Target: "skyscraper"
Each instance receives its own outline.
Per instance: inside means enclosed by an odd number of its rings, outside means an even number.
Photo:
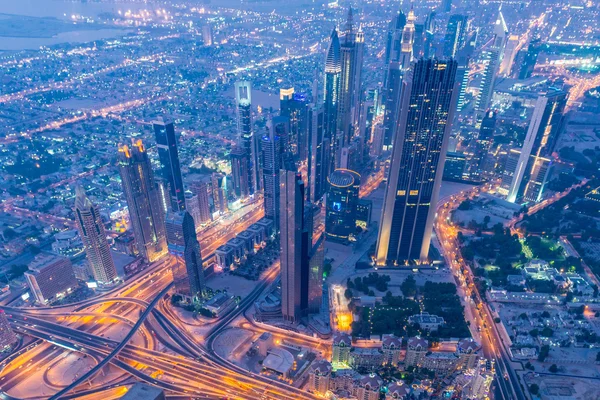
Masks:
[[[195,228],[195,223],[190,213],[186,211],[184,212],[170,212],[167,217],[166,224],[168,246],[170,253],[176,257],[176,261],[172,265],[172,273],[176,292],[188,298],[201,297],[204,286],[204,276],[200,246],[197,239]]]
[[[280,89],[280,115],[287,118],[289,122],[289,151],[300,160],[305,160],[308,153],[308,146],[306,132],[306,118],[307,106],[305,102],[305,97],[295,92],[293,87],[285,89]]]
[[[118,160],[123,189],[126,198],[137,250],[146,262],[154,262],[167,253],[167,246],[165,236],[164,213],[148,155],[141,140],[134,140],[131,146],[125,145],[119,145]]]
[[[323,110],[324,116],[324,140],[329,143],[329,155],[327,160],[328,164],[327,167],[328,171],[333,171],[335,145],[335,141],[337,133],[337,124],[338,106],[340,94],[341,64],[341,54],[339,38],[336,30],[334,29],[331,36],[326,58],[324,80],[324,106]]]
[[[457,53],[465,44],[465,39],[468,23],[468,16],[459,14],[455,14],[450,17],[447,27],[444,43],[444,57],[456,57]]]
[[[178,154],[177,145],[177,139],[175,134],[173,122],[167,122],[163,119],[153,122],[153,125],[161,167],[161,173],[163,180],[167,183],[169,188],[170,204],[172,210],[177,211],[185,210],[185,195]]]
[[[425,262],[428,257],[435,207],[438,198],[447,146],[454,111],[457,88],[455,82],[457,61],[441,61],[433,59],[423,59],[416,62],[412,71],[403,84],[401,113],[394,143],[391,165],[384,201],[377,245],[376,258],[377,265],[400,265],[414,261]]]
[[[394,134],[400,110],[400,104],[403,73],[401,64],[398,62],[391,62],[388,67],[388,78],[386,79],[385,96],[385,104],[383,124],[384,135],[383,138],[383,146],[385,150],[390,150],[393,143]]]
[[[238,146],[234,146],[231,151],[230,155],[234,190],[236,197],[240,198],[244,198],[248,196],[250,192],[249,171],[249,158],[243,147]]]
[[[326,205],[325,230],[326,236],[329,240],[340,242],[345,242],[355,233],[356,229],[357,206],[359,201],[360,179],[360,175],[354,171],[343,169],[338,169],[331,174],[328,178],[329,187],[327,192]]]
[[[399,62],[404,70],[408,69],[413,59],[413,49],[415,30],[415,25],[416,17],[413,9],[411,5],[411,9],[408,14],[407,21],[402,34],[401,51],[400,58]]]
[[[307,120],[308,124],[307,130],[308,136],[308,180],[307,197],[309,201],[316,202],[320,200],[325,192],[326,188],[326,183],[325,179],[329,172],[330,149],[329,140],[325,138],[324,115],[324,111],[322,106],[311,104],[308,108],[308,116]]]
[[[76,221],[80,236],[85,249],[88,262],[95,280],[102,284],[108,284],[113,282],[117,278],[117,274],[108,243],[104,226],[97,208],[88,198],[83,187],[79,186],[76,189],[75,211]]]
[[[385,56],[385,65],[388,65],[392,62],[396,62],[400,61],[401,45],[402,34],[406,23],[406,15],[399,9],[397,13],[390,22],[388,29]],[[384,79],[384,85],[386,82]]]
[[[264,205],[265,213],[265,217],[274,221],[275,232],[279,231],[279,175],[281,164],[281,148],[280,139],[276,134],[271,120],[268,125],[268,135],[264,135],[262,139],[263,169]]]
[[[213,42],[212,31],[212,29],[210,25],[207,24],[202,27],[202,33],[203,41],[205,46],[212,46]]]
[[[222,214],[228,212],[228,204],[227,181],[226,176],[222,174],[216,172],[212,174],[212,186],[213,202],[215,210]]]
[[[513,66],[517,52],[520,40],[520,36],[512,34],[507,37],[503,58],[499,70],[499,74],[502,76],[508,77],[512,75]]]
[[[535,202],[541,201],[544,188],[548,177],[552,154],[562,125],[567,96],[565,92],[557,90],[553,90],[543,95],[538,97],[520,155],[513,175],[511,184],[507,194],[507,201],[514,202],[523,195],[525,200]]]
[[[195,181],[192,185],[192,191],[196,196],[198,201],[199,209],[199,221],[194,221],[198,224],[206,224],[212,220],[212,214],[210,208],[209,198],[208,193],[209,185],[206,180]]]
[[[248,178],[250,195],[256,193],[261,187],[259,172],[259,156],[258,143],[253,133],[251,107],[251,83],[247,81],[235,82],[235,91],[237,110],[237,125],[238,139],[241,146],[249,158]]]
[[[528,47],[522,64],[520,68],[518,78],[521,79],[525,79],[530,78],[534,70],[536,64],[540,49],[540,40],[536,38],[531,41]]]
[[[335,165],[339,166],[339,153],[342,148],[349,145],[358,122],[357,116],[359,109],[362,66],[362,61],[364,49],[364,36],[361,30],[355,31],[353,23],[353,17],[351,8],[350,7],[344,30],[344,35],[341,41],[340,48],[341,72],[339,97],[337,113],[337,136],[335,140],[334,147]]]

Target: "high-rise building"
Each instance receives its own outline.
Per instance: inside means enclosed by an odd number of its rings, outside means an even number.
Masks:
[[[244,198],[248,196],[250,192],[249,171],[249,157],[243,148],[239,146],[234,146],[231,151],[230,156],[234,191],[237,198]]]
[[[326,177],[328,173],[331,152],[329,141],[325,136],[324,115],[324,110],[322,106],[311,104],[308,108],[308,116],[307,120],[308,124],[307,130],[308,136],[308,178],[307,197],[310,202],[318,202],[323,196],[326,190]]]
[[[207,24],[202,26],[202,32],[203,42],[205,46],[212,46],[213,42],[212,31],[212,29],[210,25]]]
[[[261,187],[261,181],[259,163],[259,152],[258,143],[253,132],[251,106],[251,83],[247,81],[235,82],[235,91],[237,110],[237,130],[239,143],[249,157],[248,180],[250,188],[250,195],[256,193]]]
[[[466,48],[462,48],[464,49],[459,50],[456,58],[458,64],[457,71],[456,82],[460,83],[460,87],[459,92],[457,98],[457,111],[462,111],[466,103],[466,92],[469,82],[469,72],[470,56],[469,58],[470,51]]]
[[[275,130],[271,121],[269,121],[268,134],[263,136],[262,141],[262,146],[264,202],[265,217],[274,221],[274,226],[275,232],[279,231],[279,174],[281,166],[281,149],[280,138],[275,134]]]
[[[281,300],[283,319],[293,322],[299,321],[303,314],[303,297],[308,291],[306,286],[303,292],[308,272],[303,270],[303,239],[306,241],[306,237],[303,238],[304,215],[304,185],[301,175],[295,171],[281,169],[279,178],[281,185],[279,200],[280,221],[281,265]]]
[[[458,52],[465,44],[466,34],[468,26],[468,16],[459,14],[455,14],[450,17],[447,27],[444,43],[444,57],[456,57]]]
[[[294,92],[294,87],[284,89],[280,89],[280,116],[288,118],[289,132],[288,145],[290,153],[297,157],[300,160],[305,160],[308,155],[308,147],[306,130],[307,104],[306,106],[305,96]]]
[[[338,169],[331,174],[328,178],[329,187],[327,192],[326,201],[325,234],[328,240],[343,242],[347,241],[356,231],[356,226],[357,208],[359,199],[360,181],[360,175],[354,171],[342,169]]]
[[[507,201],[514,202],[523,195],[525,201],[537,202],[541,200],[546,182],[549,174],[552,153],[562,126],[563,118],[567,100],[567,93],[557,90],[553,90],[538,97],[524,142],[523,146],[520,152],[519,159],[513,174],[511,184],[507,194]]]
[[[331,36],[326,58],[324,80],[324,93],[323,91],[324,101],[323,109],[324,117],[324,140],[330,145],[329,154],[327,158],[328,166],[328,172],[333,170],[335,151],[335,143],[337,132],[338,105],[340,97],[341,59],[341,54],[339,38],[336,30],[334,29]]]
[[[176,257],[176,261],[172,266],[172,271],[176,292],[188,298],[201,297],[204,286],[204,276],[200,246],[197,239],[194,220],[190,213],[186,211],[184,212],[170,212],[167,216],[166,224],[167,238],[170,253]]]
[[[422,262],[427,260],[428,256],[436,204],[438,198],[451,124],[456,104],[457,86],[455,82],[457,64],[455,60],[443,61],[432,59],[422,59],[414,64],[412,72],[404,82],[401,110],[384,201],[377,245],[376,258],[377,265],[401,265],[415,261]]]
[[[413,50],[415,31],[415,25],[416,17],[413,9],[411,5],[411,9],[408,15],[406,24],[403,31],[402,36],[400,62],[402,69],[407,70],[410,66],[413,59]]]
[[[141,140],[134,140],[131,146],[125,145],[119,145],[118,161],[122,184],[129,212],[130,221],[132,226],[137,250],[146,262],[153,262],[159,259],[167,253],[167,248],[164,223],[164,210],[161,204],[160,198],[149,158]]]
[[[0,350],[3,350],[11,346],[17,341],[17,337],[11,327],[4,311],[4,310],[0,309]]]
[[[524,59],[519,71],[518,78],[521,79],[525,79],[530,78],[534,70],[540,50],[540,39],[533,39],[528,46]]]
[[[500,65],[499,72],[501,76],[507,77],[511,76],[516,55],[517,55],[518,46],[520,41],[520,37],[518,35],[512,34],[507,37],[504,53],[502,61]]]
[[[91,202],[87,196],[83,187],[78,186],[76,190],[75,211],[76,221],[80,236],[85,249],[86,254],[89,265],[95,280],[102,284],[108,284],[113,282],[117,277],[117,272],[110,251],[104,226],[97,207]]]
[[[388,77],[384,93],[385,97],[384,101],[385,105],[383,123],[383,147],[385,151],[390,150],[393,143],[394,133],[397,125],[397,121],[400,111],[400,103],[403,73],[402,66],[399,62],[391,62],[388,67]]]
[[[79,286],[75,277],[71,261],[66,257],[61,256],[48,253],[40,253],[35,258],[28,266],[28,271],[24,273],[29,288],[37,303],[44,305],[51,303],[61,298],[70,293]]]
[[[388,29],[385,56],[385,64],[386,66],[393,62],[399,62],[400,60],[402,37],[403,30],[406,23],[406,17],[400,8],[397,13],[390,22]],[[387,86],[387,80],[389,76],[388,72],[384,77],[384,87]]]
[[[215,210],[222,214],[223,214],[229,211],[228,204],[227,179],[225,175],[218,173],[212,173],[212,186],[213,202]]]
[[[197,199],[199,207],[199,220],[194,219],[196,223],[202,225],[206,224],[212,220],[212,215],[210,207],[209,196],[209,183],[205,180],[200,180],[192,183],[191,188]]]
[[[185,209],[185,194],[181,172],[177,146],[177,138],[175,134],[174,126],[173,122],[167,122],[163,119],[153,122],[153,125],[161,168],[162,180],[168,184],[168,190],[171,210],[180,211]]]
[[[341,149],[349,144],[354,135],[354,130],[357,128],[358,122],[359,105],[361,97],[361,82],[362,66],[364,47],[364,35],[360,29],[357,32],[354,28],[352,9],[350,7],[344,30],[344,35],[341,41],[340,46],[341,74],[339,90],[339,98],[337,112],[337,133],[334,145],[335,166],[339,166],[339,153]]]
[[[477,140],[480,141],[484,141],[488,142],[492,140],[495,134],[496,122],[496,117],[497,113],[492,110],[488,110],[482,120],[479,133]]]
[[[441,11],[444,12],[451,12],[452,8],[452,0],[442,0],[440,7]]]
[[[288,117],[282,116],[274,116],[271,120],[272,127],[276,136],[279,138],[280,150],[280,155],[282,158],[289,155],[293,154],[290,147],[290,121]]]
[[[490,105],[493,93],[495,82],[503,55],[506,42],[506,38],[508,34],[508,29],[501,10],[500,10],[495,24],[493,41],[489,49],[482,51],[482,59],[484,60],[485,66],[479,89],[479,94],[476,100],[475,108],[479,115],[483,115]]]

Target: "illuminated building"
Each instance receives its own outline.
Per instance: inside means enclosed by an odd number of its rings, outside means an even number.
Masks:
[[[411,366],[421,366],[423,360],[425,356],[428,351],[428,341],[420,337],[417,336],[409,338],[407,342],[407,346],[404,363],[405,364],[405,368]]]
[[[456,61],[441,61],[429,59],[416,62],[412,72],[403,85],[402,106],[394,143],[390,172],[386,189],[377,245],[376,258],[377,265],[403,265],[413,261],[422,262],[426,261],[428,256],[436,204],[439,192],[454,109],[456,92],[455,78],[457,65]]]
[[[388,65],[393,62],[400,62],[401,44],[402,34],[406,21],[406,15],[399,9],[396,15],[391,20],[388,28],[385,55],[385,65]]]
[[[238,140],[241,146],[249,158],[249,165],[248,172],[249,176],[248,180],[251,195],[257,192],[261,188],[261,184],[258,143],[253,132],[251,108],[251,83],[247,81],[235,82],[235,91],[237,110],[237,126]]]
[[[177,146],[177,138],[175,134],[173,122],[166,122],[162,120],[152,122],[156,140],[158,153],[161,166],[161,173],[163,181],[167,183],[170,203],[170,208],[174,211],[180,211],[185,209],[185,194],[181,172]]]
[[[522,64],[520,68],[518,78],[522,80],[530,78],[534,70],[540,50],[540,39],[535,39],[530,42],[528,47]]]
[[[75,211],[77,225],[80,237],[85,249],[88,262],[94,278],[98,283],[107,284],[111,283],[117,278],[117,274],[108,243],[104,225],[96,206],[92,204],[87,196],[83,187],[78,186],[76,190]]]
[[[458,52],[465,44],[465,38],[468,25],[468,16],[464,15],[456,14],[450,17],[447,27],[446,34],[444,40],[444,57],[456,57]]]
[[[28,266],[28,271],[24,273],[29,288],[37,303],[44,305],[50,303],[63,297],[78,287],[71,262],[67,257],[60,256],[47,253],[40,253],[35,258]]]
[[[350,351],[352,347],[352,341],[350,335],[343,333],[338,333],[334,335],[332,345],[332,363],[335,367],[340,364],[348,364]]]
[[[234,146],[230,153],[231,163],[233,182],[233,186],[236,197],[240,198],[244,198],[248,196],[250,192],[249,177],[249,159],[247,154],[243,148],[238,146]]]
[[[384,335],[382,339],[383,365],[388,365],[397,366],[400,360],[400,357],[402,345],[402,340],[394,335]]]
[[[308,135],[308,190],[307,197],[310,202],[318,202],[323,196],[326,190],[327,184],[326,179],[329,170],[331,153],[330,142],[325,133],[325,115],[323,107],[312,104],[308,107],[308,127],[307,131]]]
[[[499,74],[506,77],[511,76],[514,61],[517,54],[517,48],[519,44],[520,36],[512,34],[508,36],[502,61],[500,65]]]
[[[121,397],[121,400],[165,400],[166,398],[163,390],[148,384],[138,382],[131,386],[131,387],[123,397]]]
[[[550,171],[552,153],[562,127],[564,111],[567,100],[567,93],[555,90],[538,97],[524,142],[520,152],[518,161],[513,170],[513,165],[507,162],[505,175],[512,173],[510,186],[506,195],[508,201],[514,202],[522,196],[526,201],[537,202],[542,199],[543,193]]]
[[[463,180],[463,174],[465,170],[466,166],[466,159],[464,155],[460,153],[452,152],[447,152],[444,166],[443,175],[443,179],[448,180]]]
[[[403,70],[407,70],[410,66],[413,59],[413,50],[415,31],[415,25],[416,17],[411,5],[411,9],[408,15],[406,24],[403,30],[401,42],[401,51],[400,58],[399,62]]]
[[[281,164],[281,149],[280,138],[275,134],[275,130],[271,122],[268,128],[268,135],[263,136],[262,141],[263,178],[264,196],[264,203],[265,217],[274,221],[275,232],[279,232],[279,195],[280,191],[279,184],[279,180]]]
[[[482,51],[482,58],[484,59],[485,67],[479,90],[479,94],[476,100],[475,108],[481,115],[488,109],[492,97],[496,78],[504,52],[508,30],[502,12],[500,11],[494,27],[494,32],[493,42],[488,50]]]
[[[225,175],[216,172],[212,174],[212,186],[213,202],[215,210],[221,214],[227,213],[229,209],[228,206],[227,180]]]
[[[195,224],[206,224],[212,220],[208,193],[209,185],[206,181],[201,180],[201,181],[194,182],[191,186],[192,192],[196,195],[199,207],[199,219],[197,220],[194,215]]]
[[[389,64],[384,95],[384,102],[385,106],[383,124],[383,150],[390,150],[393,143],[393,140],[400,112],[400,106],[402,82],[404,72],[403,72],[401,64],[397,62],[393,62]]]
[[[203,42],[205,46],[212,46],[213,42],[212,34],[212,30],[211,26],[207,24],[202,27],[202,32]]]
[[[385,397],[385,400],[407,400],[411,392],[411,387],[402,381],[396,381],[388,385],[388,390]]]
[[[343,169],[338,169],[331,174],[328,178],[329,186],[326,198],[326,207],[325,230],[328,240],[343,242],[347,241],[356,231],[356,227],[357,207],[359,199],[360,181],[360,175],[354,171]]]
[[[294,92],[294,87],[284,89],[280,89],[280,116],[288,118],[289,130],[289,140],[288,138],[289,151],[300,160],[304,160],[307,158],[310,144],[306,135],[307,111],[307,107],[303,96]]]
[[[379,400],[380,392],[383,385],[383,381],[376,374],[372,374],[362,378],[355,387],[353,391],[354,396],[359,400]]]
[[[329,383],[332,371],[332,367],[330,363],[325,360],[318,360],[318,361],[313,362],[310,372],[309,370],[308,387],[309,391],[322,395],[325,395],[329,389]]]
[[[167,252],[164,222],[164,212],[148,155],[141,140],[133,141],[131,147],[127,145],[120,145],[118,155],[120,175],[132,226],[137,250],[146,262],[153,262],[164,256]]]

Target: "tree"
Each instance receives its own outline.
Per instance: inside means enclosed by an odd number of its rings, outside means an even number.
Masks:
[[[596,355],[596,362],[600,362],[600,353],[599,351]]]
[[[543,362],[547,357],[549,353],[550,349],[549,345],[543,345],[540,350],[538,357],[538,361]]]
[[[413,276],[409,275],[404,281],[401,285],[401,289],[404,296],[407,297],[413,297],[416,295],[417,287],[416,282]]]
[[[549,369],[550,372],[552,373],[556,373],[558,372],[558,368],[556,364],[552,364]]]
[[[349,300],[353,297],[353,293],[351,289],[349,288],[347,288],[344,293],[344,297]]]
[[[532,384],[529,386],[529,390],[531,394],[535,395],[539,394],[539,386],[536,384]]]

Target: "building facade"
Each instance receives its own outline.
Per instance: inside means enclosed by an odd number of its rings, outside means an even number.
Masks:
[[[153,122],[153,126],[161,168],[161,175],[163,180],[168,186],[169,201],[171,209],[175,211],[180,211],[185,209],[185,194],[181,172],[177,146],[177,138],[175,134],[174,126],[173,122],[168,122],[163,119]]]

